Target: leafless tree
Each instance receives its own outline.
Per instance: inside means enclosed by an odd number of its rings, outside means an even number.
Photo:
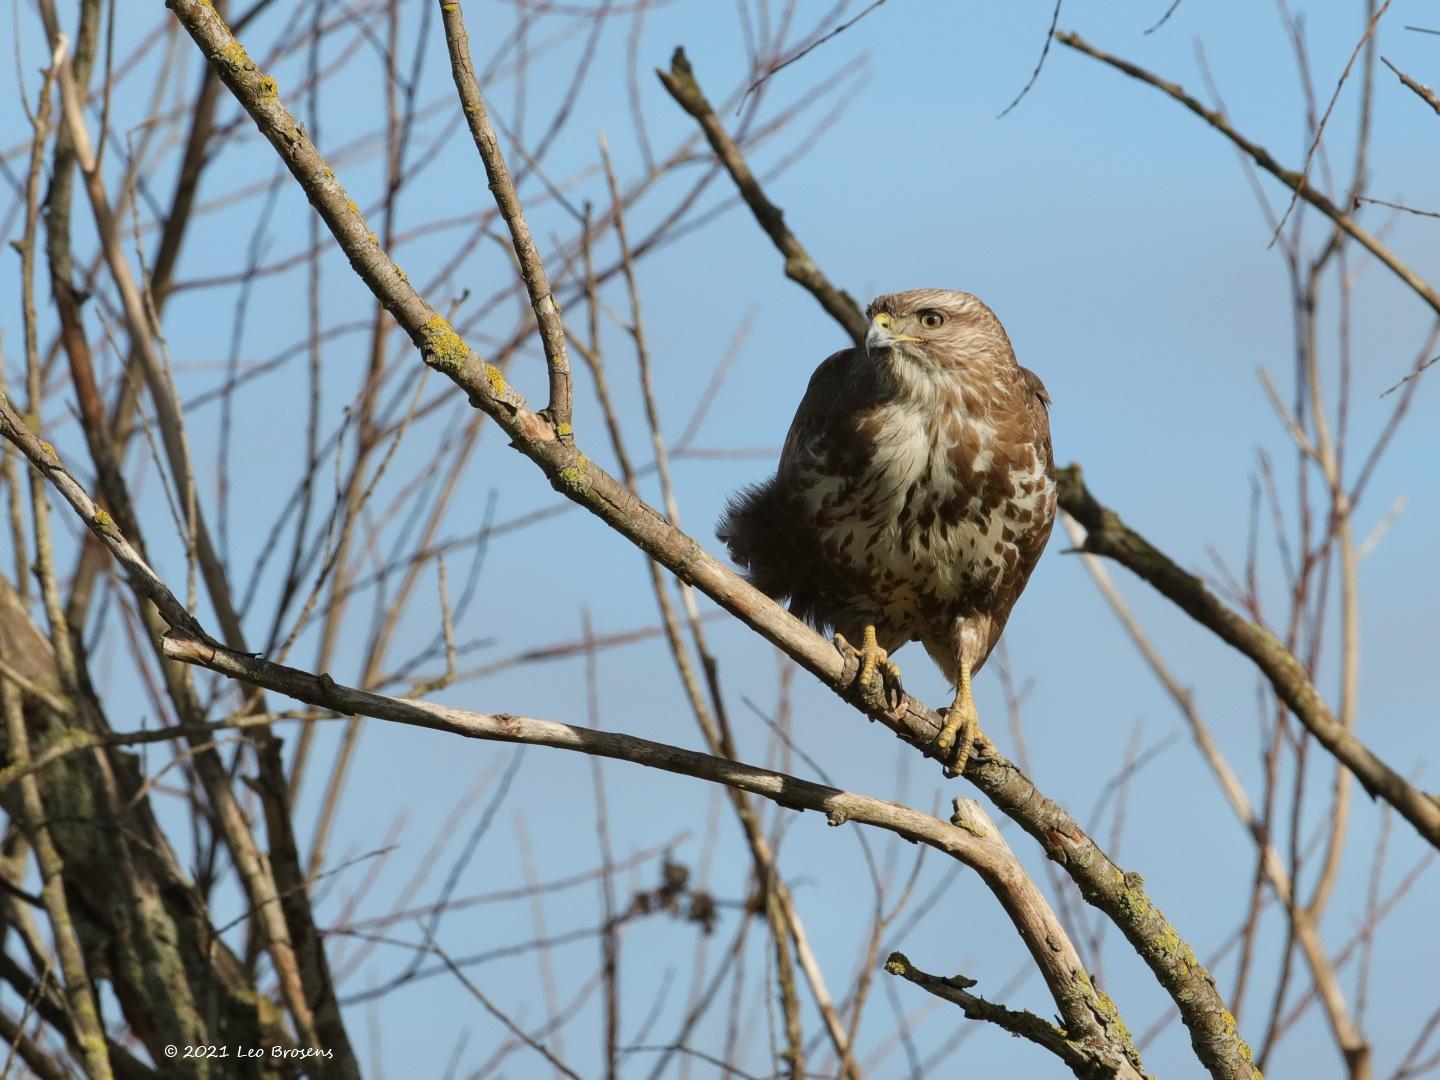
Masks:
[[[1440,802],[1419,782],[1426,754],[1395,761],[1374,749],[1359,700],[1361,648],[1385,650],[1387,628],[1362,636],[1359,568],[1401,509],[1370,511],[1368,488],[1421,390],[1440,335],[1440,295],[1402,255],[1422,217],[1372,174],[1370,144],[1381,112],[1424,138],[1435,93],[1379,53],[1391,1],[1365,0],[1347,57],[1312,57],[1302,17],[1279,4],[1307,101],[1305,156],[1285,163],[1239,130],[1218,100],[1061,30],[1058,4],[1030,89],[1062,55],[1081,54],[1190,112],[1194,136],[1238,151],[1289,281],[1295,351],[1288,385],[1261,371],[1287,451],[1259,453],[1248,526],[1207,538],[1248,552],[1201,575],[1145,538],[1146,506],[1103,476],[1060,470],[1063,523],[1083,567],[1135,647],[1134,668],[1106,679],[1158,680],[1231,814],[1233,863],[1211,886],[1244,909],[1232,935],[1208,941],[1168,918],[1116,852],[1138,814],[1131,786],[1171,745],[1123,737],[1088,818],[1045,795],[1052,782],[1026,759],[1026,685],[1045,673],[998,658],[1014,761],[986,739],[939,810],[915,784],[942,719],[917,697],[870,716],[902,739],[902,774],[885,799],[838,787],[793,735],[801,683],[834,690],[833,719],[878,745],[844,655],[708,552],[705,522],[682,521],[687,461],[772,454],[748,431],[708,447],[699,435],[749,332],[743,317],[723,329],[689,418],[666,415],[656,377],[682,362],[657,336],[640,268],[719,218],[774,245],[753,267],[862,343],[867,323],[768,194],[864,88],[864,63],[833,63],[836,38],[929,17],[906,3],[737,3],[748,63],[722,92],[677,49],[653,80],[642,30],[674,6],[661,0],[310,3],[171,0],[160,6],[22,0],[14,17],[18,84],[5,128],[3,230],[17,253],[0,392],[9,563],[0,575],[0,702],[3,706],[0,1016],[9,1076],[382,1076],[388,1048],[416,1040],[412,987],[442,984],[467,1019],[440,1033],[451,1076],[925,1076],[960,1067],[972,1032],[1005,1031],[1014,1074],[1142,1078],[1150,1048],[1180,1021],[1189,1047],[1165,1060],[1219,1077],[1258,1077],[1314,1011],[1333,1042],[1337,1076],[1413,1078],[1440,1070],[1440,1010],[1371,980],[1373,954],[1440,848]],[[1134,603],[1157,596],[1232,650],[1229,678],[1256,678],[1264,750],[1257,788]],[[1366,273],[1430,310],[1431,330],[1388,381],[1356,370],[1355,288]],[[544,612],[542,642],[517,632],[532,613],[497,604],[493,580],[625,580],[655,613],[638,627],[573,604]],[[603,689],[621,649],[661,645],[672,666],[629,682],[675,685],[699,736],[641,737],[645,693],[618,709]],[[831,859],[856,859],[864,889],[835,896],[804,891],[789,833],[804,810],[824,816]],[[1010,969],[933,975],[959,925],[992,916],[1020,948]],[[449,756],[475,756],[468,788],[406,791],[394,748],[439,738]],[[677,773],[658,835],[628,836],[611,819],[617,783]],[[576,714],[540,718],[504,710],[491,679],[543,686],[556,665],[577,674]],[[384,784],[389,808],[427,799],[442,809],[434,835],[343,828]],[[773,702],[767,679],[721,664],[712,637],[738,625],[775,647]],[[570,167],[598,85],[629,103],[583,167]],[[501,815],[512,825],[518,862],[490,861],[485,891],[462,888]],[[1326,918],[1345,877],[1368,883],[1358,918]],[[1401,1044],[1373,1043],[1374,1016],[1420,1017]],[[820,907],[849,915],[850,941],[813,933]],[[1343,140],[1329,120],[1342,97],[1360,118]],[[1362,817],[1378,840],[1362,855],[1349,840]],[[584,856],[550,877],[551,850]],[[1147,829],[1183,808],[1146,808]],[[554,844],[551,820],[583,842]],[[508,957],[529,974],[490,975]]]

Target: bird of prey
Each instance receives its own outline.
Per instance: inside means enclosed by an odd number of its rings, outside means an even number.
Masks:
[[[789,430],[774,477],[733,497],[717,531],[750,582],[820,630],[834,632],[837,649],[858,661],[855,689],[871,711],[883,711],[899,698],[899,671],[888,655],[907,641],[919,640],[956,688],[935,746],[952,773],[962,772],[979,729],[970,681],[992,651],[1049,537],[1057,505],[1046,390],[1036,374],[1018,365],[1007,334],[990,308],[970,293],[923,289],[880,296],[869,307],[866,346],[834,353],[815,370]]]

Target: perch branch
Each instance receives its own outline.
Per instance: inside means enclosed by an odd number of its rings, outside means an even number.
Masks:
[[[586,509],[778,647],[833,690],[850,700],[855,663],[844,661],[832,645],[711,556],[573,446],[560,440],[551,421],[529,409],[497,368],[483,360],[414,288],[387,254],[334,173],[280,97],[275,80],[256,67],[212,6],[202,0],[168,0],[168,5],[306,193],[358,275],[411,337],[425,363],[451,380],[510,437],[516,449],[533,461],[557,490]],[[1017,767],[987,746],[973,756],[965,775],[1042,844],[1047,854],[1067,869],[1087,899],[1114,920],[1178,1006],[1201,1062],[1217,1077],[1255,1077],[1249,1054],[1209,975],[1146,894],[1141,879],[1118,868],[1063,809],[1040,793]],[[917,746],[927,746],[942,727],[937,712],[909,697],[903,715],[877,713],[874,717]]]
[[[166,655],[343,715],[359,715],[484,740],[540,745],[635,763],[747,791],[791,810],[823,812],[833,827],[853,822],[879,828],[934,848],[974,869],[1008,914],[1044,977],[1074,1043],[1085,1047],[1091,1062],[1106,1062],[1107,1075],[1139,1079],[1139,1062],[1114,1006],[1091,983],[1070,940],[1040,892],[977,802],[957,800],[957,815],[948,823],[907,807],[724,758],[621,734],[515,715],[476,713],[425,701],[393,698],[344,686],[331,679],[228,650],[214,642],[176,630],[162,642]]]

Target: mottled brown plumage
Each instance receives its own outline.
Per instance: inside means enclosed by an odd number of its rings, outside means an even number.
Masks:
[[[1017,364],[1007,335],[989,308],[970,294],[942,290],[918,290],[879,297],[871,304],[868,346],[835,353],[818,367],[792,422],[775,477],[736,496],[719,525],[719,535],[752,583],[822,630],[836,630],[838,646],[863,637],[861,683],[868,682],[877,670],[896,674],[887,652],[918,639],[958,689],[941,747],[962,768],[976,725],[968,678],[989,656],[1048,539],[1056,511],[1046,390],[1036,375]]]

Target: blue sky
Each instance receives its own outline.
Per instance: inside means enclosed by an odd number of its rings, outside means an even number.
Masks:
[[[1057,44],[1028,98],[997,120],[1032,71],[1051,15],[1048,3],[989,5],[894,0],[771,81],[761,118],[852,61],[863,62],[851,101],[804,159],[766,187],[822,268],[858,298],[925,285],[975,291],[1001,316],[1020,356],[1050,387],[1057,460],[1082,462],[1093,491],[1185,567],[1210,572],[1212,548],[1233,567],[1243,563],[1257,449],[1274,456],[1289,498],[1295,456],[1260,387],[1261,367],[1288,393],[1295,347],[1284,266],[1236,154],[1223,137],[1156,91]],[[1036,783],[1085,820],[1138,724],[1145,747],[1181,733],[1134,781],[1116,861],[1143,874],[1155,900],[1204,959],[1242,917],[1254,864],[1248,843],[1183,732],[1180,716],[1145,670],[1058,531],[1004,638],[1017,682],[1034,681],[1023,714]],[[812,368],[845,338],[807,294],[783,278],[778,257],[750,218],[735,209],[639,264],[657,393],[671,437],[678,435],[741,324],[754,324],[695,444],[711,448],[777,448]],[[1437,638],[1437,578],[1429,566],[1440,530],[1432,373],[1356,515],[1362,537],[1403,497],[1405,508],[1362,567],[1361,736],[1387,761],[1436,789],[1436,705],[1425,677]],[[1145,36],[1164,5],[1069,3],[1060,24],[1210,100],[1197,64],[1199,42],[1234,125],[1293,167],[1305,157],[1304,101],[1282,23],[1271,4],[1183,2],[1163,29]],[[579,635],[582,610],[601,634],[654,624],[654,605],[637,552],[577,511],[491,542],[459,638],[492,640],[477,662]],[[370,722],[332,851],[337,859],[376,848],[400,814],[407,826],[362,914],[380,914],[418,867],[457,800],[511,750]],[[514,884],[522,874],[521,821],[542,881],[595,864],[588,761],[532,748],[459,888],[462,895]],[[303,357],[249,384],[234,397],[244,465],[232,479],[230,545],[242,567],[262,548],[278,497],[295,483],[306,406]],[[1116,567],[1121,585],[1255,796],[1260,775],[1256,677],[1238,656]],[[473,1068],[500,1032],[450,981],[435,978],[350,1013],[352,1035],[376,1075],[441,1075],[462,1029]],[[841,786],[926,808],[963,792],[800,674],[794,684],[795,737]],[[691,831],[675,857],[696,866],[711,813],[721,820],[708,874],[719,896],[739,900],[746,858],[726,811],[702,784],[607,763],[610,813],[620,855]],[[832,984],[847,985],[868,917],[859,845],[805,814],[785,821],[782,861]],[[658,155],[694,131],[649,72],[680,42],[715,99],[744,79],[743,35],[732,5],[681,0],[650,12],[638,42],[640,99]],[[1426,308],[1379,264],[1354,256],[1354,445],[1367,447],[1395,400],[1378,397],[1409,368],[1432,320]],[[1393,1067],[1433,1002],[1435,880],[1424,877],[1379,934],[1368,1023],[1381,1074]],[[606,205],[595,136],[605,131],[623,184],[643,170],[626,94],[624,26],[602,33],[592,77],[546,163],[551,177],[581,176],[568,197]],[[963,971],[994,995],[1024,959],[990,895],[965,873],[898,946],[927,971]],[[691,747],[699,740],[663,646],[653,641],[604,653],[598,678],[604,726]],[[182,281],[239,271],[257,234],[271,260],[304,249],[309,207],[287,183],[264,218],[260,198],[194,222],[177,273]],[[1370,194],[1424,208],[1440,204],[1429,110],[1382,70],[1377,86]],[[441,693],[453,705],[585,722],[583,666],[573,660],[512,669]],[[166,311],[165,334],[187,397],[222,381],[237,290],[181,290]],[[493,492],[499,522],[557,502],[539,474],[487,428],[444,536],[479,528]],[[760,763],[775,751],[742,699],[775,707],[775,651],[735,622],[710,624],[744,757]],[[400,230],[486,206],[484,179],[468,139],[455,133],[400,201]],[[457,321],[510,279],[500,246],[482,243],[446,281],[429,285],[458,236],[444,232],[401,245],[395,256],[439,308],[470,289]],[[626,1025],[638,1025],[670,968],[687,988],[694,930],[653,919],[627,932]],[[304,338],[304,276],[290,273],[256,284],[238,357],[262,361]],[[771,469],[769,459],[684,459],[675,466],[684,526],[706,544],[727,493]],[[381,115],[374,55],[366,54],[325,86],[317,141],[329,153],[374,127]],[[1335,950],[1361,920],[1380,815],[1359,801],[1345,874],[1322,927]],[[1359,5],[1313,4],[1304,9],[1314,81],[1327,99],[1364,25]],[[535,936],[532,910],[524,902],[455,913],[441,923],[440,942],[456,956]],[[953,1062],[976,1075],[1060,1076],[1040,1052],[978,1026]],[[1146,1029],[1167,1003],[1149,974],[1122,947],[1106,950],[1103,982],[1135,1029]],[[202,203],[275,174],[275,155],[245,123],[203,181]],[[1402,29],[1430,17],[1424,4],[1399,0],[1380,27],[1380,52],[1424,81],[1434,81],[1436,38]],[[573,36],[535,59],[523,99],[527,134],[546,124],[579,47]],[[1361,218],[1422,274],[1438,274],[1432,221],[1368,207]],[[1315,1010],[1272,1060],[1273,1076],[1333,1075],[1338,1057]],[[444,465],[448,424],[468,414],[460,399],[418,424],[391,466],[400,479]],[[627,336],[611,321],[603,338],[632,453],[648,445]],[[533,955],[475,968],[477,984],[537,1022],[538,976]],[[324,349],[326,429],[358,390],[367,345],[353,334]],[[370,318],[368,297],[337,254],[323,264],[326,323]],[[137,726],[145,712],[116,639],[97,658],[115,693],[117,726]],[[576,434],[590,457],[613,466],[588,380],[577,375]],[[436,633],[433,585],[423,585],[406,616],[394,655],[407,656]],[[594,895],[583,888],[547,899],[544,918],[553,933],[595,923]],[[15,259],[0,263],[0,316],[12,380],[21,336]],[[515,7],[502,2],[466,5],[477,56],[514,25]],[[565,1033],[566,1060],[593,1076],[599,1014],[593,1001]],[[1177,1024],[1145,1056],[1157,1075],[1199,1075]],[[1012,754],[999,678],[987,667],[975,689],[986,729]],[[1328,124],[1336,175],[1346,177],[1358,97],[1351,85]],[[374,154],[334,165],[362,208],[375,201],[382,177]],[[537,237],[569,232],[570,219],[532,183],[524,191]],[[899,654],[909,689],[939,703],[947,688],[921,652]],[[753,155],[758,169],[781,161],[829,107],[822,104]],[[353,681],[370,616],[359,606],[331,674]],[[1423,851],[1402,822],[1394,827],[1385,881],[1394,884]],[[654,226],[683,188],[671,178],[634,211],[632,233]],[[436,28],[418,100],[442,101],[450,85]],[[191,431],[203,468],[214,470],[218,408],[196,410]],[[1263,962],[1240,1019],[1256,1038],[1276,972]],[[1261,530],[1264,595],[1276,618],[1285,599],[1271,533]],[[923,1056],[967,1021],[945,1010],[929,1014],[914,1036]],[[407,962],[404,952],[378,950],[346,989],[382,982]],[[557,969],[588,978],[597,944],[589,939],[556,950]],[[545,370],[533,349],[511,367],[512,382],[541,401]],[[34,20],[22,14],[22,70],[31,93],[43,52]],[[154,78],[135,78],[116,96],[115,117],[141,116]],[[489,105],[508,127],[522,123],[513,82],[496,83]],[[513,303],[469,328],[481,348],[513,326]],[[872,1045],[895,1025],[881,988],[863,1029]],[[261,57],[285,20],[277,9],[245,35]],[[155,563],[173,585],[184,582],[182,553],[157,543]],[[420,124],[416,147],[428,147],[457,112],[446,105]],[[169,524],[153,474],[144,484],[152,533]],[[282,96],[303,77],[303,54],[275,68]],[[1033,978],[1006,1003],[1049,1011]],[[0,122],[0,146],[20,143],[23,119],[12,109]],[[145,180],[164,204],[174,153]],[[139,18],[118,28],[117,57],[148,29]],[[183,40],[181,95],[188,101],[197,59]],[[314,818],[317,782],[296,810],[302,832]],[[411,43],[423,10],[412,1],[400,10]],[[725,1035],[717,1021],[694,1040],[713,1052]],[[541,1075],[533,1059],[514,1058],[505,1076]],[[1332,696],[1338,675],[1328,652],[1318,685]],[[1017,837],[1021,858],[1044,879],[1039,852]],[[660,1033],[683,1006],[678,991],[664,1004]],[[915,988],[898,986],[906,1010],[927,1004]],[[732,193],[717,181],[700,202],[712,207]],[[919,894],[947,868],[928,858]],[[1285,190],[1262,179],[1271,206],[1284,208]],[[896,1053],[874,1075],[906,1075]],[[1263,940],[1273,952],[1281,927],[1272,914]],[[1336,333],[1332,290],[1321,337]],[[714,952],[737,924],[725,911]],[[763,1018],[749,1060],[763,1062]],[[1228,995],[1233,958],[1215,969]],[[1317,767],[1314,806],[1329,775]],[[338,729],[321,736],[324,763]]]

